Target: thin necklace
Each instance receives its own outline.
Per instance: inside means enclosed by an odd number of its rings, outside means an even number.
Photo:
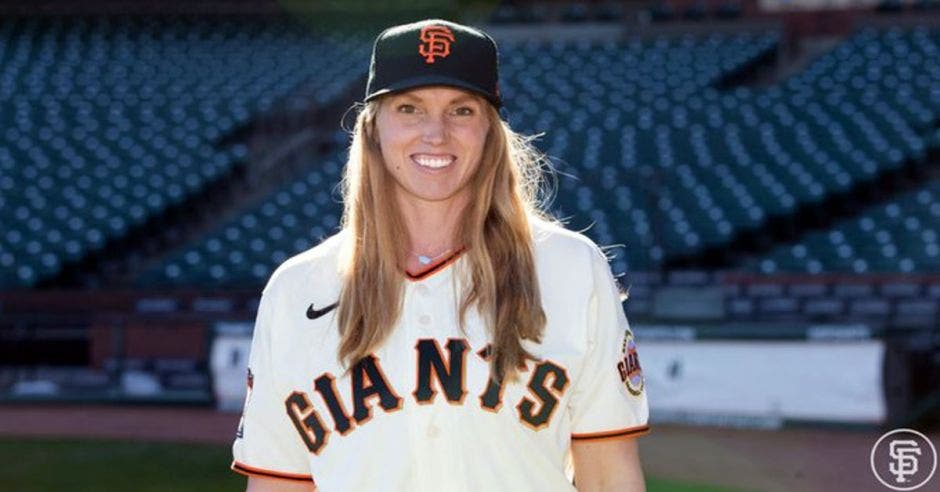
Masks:
[[[416,256],[419,262],[423,265],[427,265],[436,260],[442,257],[446,254],[450,252],[453,248],[448,248],[436,256],[431,257],[413,252],[413,251],[409,252],[413,255]]]

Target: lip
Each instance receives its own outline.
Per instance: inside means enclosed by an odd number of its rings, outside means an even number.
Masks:
[[[416,167],[423,172],[435,174],[444,172],[451,168],[457,159],[455,155],[451,154],[425,153],[415,153],[409,155],[409,158]],[[452,161],[443,167],[437,168],[428,167],[420,164],[417,159],[420,156],[435,159],[449,159]]]

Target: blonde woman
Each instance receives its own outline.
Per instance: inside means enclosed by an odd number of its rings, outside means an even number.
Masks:
[[[488,35],[471,27],[436,19],[389,28],[375,40],[365,100],[357,118],[344,178],[344,217],[341,232],[283,263],[272,275],[262,294],[249,364],[249,392],[234,448],[233,470],[249,476],[248,491],[481,491],[645,490],[635,437],[648,431],[648,407],[636,348],[605,254],[585,236],[564,229],[539,210],[535,197],[540,177],[539,155],[500,118],[497,47]]]

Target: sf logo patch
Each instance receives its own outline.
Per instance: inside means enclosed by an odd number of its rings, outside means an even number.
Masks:
[[[643,391],[644,385],[644,381],[634,338],[632,332],[626,328],[622,348],[623,359],[618,362],[617,367],[621,379],[628,391],[633,395],[639,395]]]
[[[436,57],[445,58],[450,54],[450,46],[456,40],[451,30],[447,26],[430,25],[421,29],[420,34],[420,39],[423,43],[419,45],[419,54],[424,57],[427,64],[433,64]]]

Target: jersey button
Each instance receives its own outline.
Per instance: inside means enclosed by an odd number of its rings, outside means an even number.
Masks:
[[[426,297],[430,295],[430,290],[427,285],[421,284],[416,287],[417,292],[422,296]]]
[[[430,315],[424,314],[419,317],[419,322],[424,325],[426,325],[430,324],[431,320],[431,319]]]

